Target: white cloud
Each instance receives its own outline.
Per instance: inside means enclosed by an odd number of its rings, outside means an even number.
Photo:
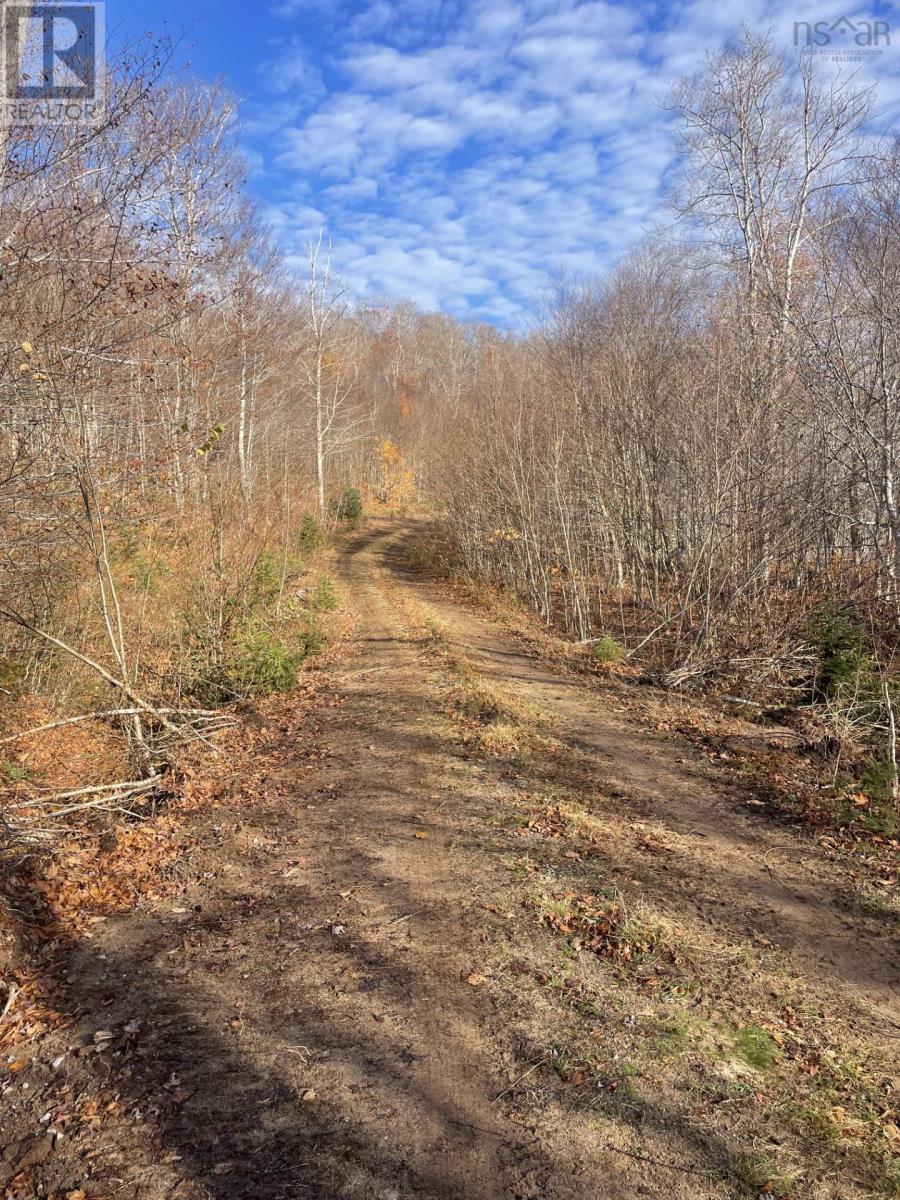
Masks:
[[[324,93],[324,86],[320,70],[310,62],[306,48],[295,41],[289,44],[279,47],[277,53],[258,68],[258,74],[262,78],[265,89],[278,96],[289,95],[299,102],[307,101]]]
[[[362,11],[342,12],[339,2],[322,9],[322,30],[331,22],[326,46],[316,46],[315,70],[301,42],[287,41],[272,58],[283,69],[275,86],[278,104],[252,114],[251,134],[270,170],[269,190],[281,195],[267,215],[290,251],[300,256],[304,242],[326,224],[334,237],[336,266],[360,293],[403,295],[427,307],[509,323],[521,317],[558,267],[581,272],[601,270],[663,218],[662,180],[672,163],[671,117],[661,103],[674,79],[699,67],[706,46],[722,47],[740,16],[715,0],[676,0],[664,16],[650,0],[634,5],[585,0],[372,0]],[[789,46],[795,13],[785,0],[746,0],[741,15]],[[866,65],[869,78],[883,77],[882,98],[900,110],[897,50],[891,59]],[[321,0],[283,0],[276,9],[287,19]],[[839,0],[825,0],[821,14],[828,16]]]

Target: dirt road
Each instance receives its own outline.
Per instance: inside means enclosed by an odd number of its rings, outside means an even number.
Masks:
[[[890,914],[849,912],[841,902],[839,872],[811,838],[749,814],[735,785],[689,749],[642,730],[607,696],[553,674],[492,625],[453,603],[403,565],[408,525],[384,520],[355,535],[340,556],[339,583],[359,622],[351,654],[325,677],[317,706],[286,712],[257,761],[195,825],[174,896],[103,924],[70,952],[68,983],[73,1025],[41,1048],[4,1096],[19,1125],[28,1112],[51,1134],[34,1168],[44,1194],[221,1200],[294,1198],[608,1200],[776,1195],[867,1196],[872,1167],[855,1144],[838,1155],[839,1169],[788,1133],[775,1097],[795,1065],[811,1088],[824,1073],[822,1047],[843,1036],[873,1055],[896,1038],[898,975]],[[479,754],[447,705],[458,680],[441,662],[452,654],[465,656],[467,674],[531,714],[542,732],[528,753]],[[601,946],[576,936],[582,896],[607,898],[629,917]],[[74,1114],[86,1094],[100,1096],[95,1120],[60,1120],[61,1094]],[[33,1141],[9,1149],[4,1166],[13,1175]],[[767,1054],[746,1050],[755,1037]]]

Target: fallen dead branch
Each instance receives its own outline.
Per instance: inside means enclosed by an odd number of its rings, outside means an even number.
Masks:
[[[88,786],[61,793],[52,792],[42,796],[15,802],[15,810],[21,814],[14,827],[6,817],[1,818],[7,839],[4,849],[10,850],[16,846],[40,845],[52,840],[63,831],[59,828],[33,828],[28,821],[28,813],[53,821],[81,812],[100,811],[117,813],[138,821],[145,819],[148,814],[136,811],[132,805],[135,800],[146,799],[159,795],[163,790],[165,776],[161,772],[140,779],[120,781],[106,784]],[[65,803],[68,799],[76,802]]]
[[[784,691],[786,679],[808,676],[813,666],[814,657],[807,647],[785,647],[767,654],[747,655],[738,654],[693,658],[662,674],[658,681],[663,687],[673,690],[685,690],[695,686],[710,687],[716,680],[732,682],[740,680],[742,687],[751,692],[777,681],[780,689]],[[729,694],[727,698],[730,702],[753,703],[746,698]]]
[[[95,796],[99,799],[68,806],[49,814],[56,817],[82,809],[101,806],[105,802],[149,793],[157,790],[162,783],[164,777],[160,772],[142,779],[88,786],[63,793],[52,793],[43,798],[26,801],[18,807],[25,809],[39,808],[43,809],[66,800],[87,796]]]
[[[0,738],[0,745],[4,745],[42,733],[94,720],[106,720],[110,718],[141,715],[180,716],[192,723],[205,718],[217,723],[234,724],[234,719],[216,710],[160,707],[150,709],[145,708],[121,708],[97,711],[62,719],[37,726]]]
[[[140,696],[130,684],[114,675],[98,662],[47,631],[41,629],[22,615],[4,607],[0,607],[0,618],[10,622],[53,645],[90,668],[109,684],[117,690],[141,712],[149,715],[156,714],[164,725],[176,731],[176,726],[168,721],[167,717]]]
[[[51,722],[0,739],[2,744],[93,720],[106,720],[129,717],[137,712],[148,721],[154,718],[165,721],[163,729],[151,737],[147,773],[137,778],[81,786],[64,790],[29,787],[24,797],[18,794],[11,797],[10,807],[18,814],[14,823],[10,821],[8,813],[0,815],[5,847],[43,844],[58,834],[58,828],[35,830],[29,826],[27,814],[33,812],[54,822],[77,813],[93,811],[113,812],[134,820],[144,820],[147,814],[134,809],[135,800],[145,801],[163,792],[167,773],[179,750],[192,741],[200,740],[218,754],[212,736],[238,724],[238,720],[231,714],[214,710],[167,707],[154,708],[148,705],[139,709],[129,707],[97,711]]]

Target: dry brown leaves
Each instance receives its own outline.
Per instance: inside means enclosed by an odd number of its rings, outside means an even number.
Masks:
[[[37,784],[43,788],[60,791],[89,784],[95,785],[127,777],[128,765],[121,736],[115,729],[101,721],[86,721],[19,738],[0,746],[0,760],[26,771],[21,787],[9,790],[21,795]],[[3,713],[2,736],[7,737],[26,733],[30,729],[58,720],[60,716],[34,695],[16,698],[15,707]]]
[[[628,962],[655,949],[659,940],[651,928],[630,921],[624,905],[617,899],[612,900],[592,893],[567,893],[554,894],[553,905],[544,912],[544,922],[561,934],[570,935],[573,948],[589,950],[605,958]]]
[[[274,697],[254,706],[245,723],[228,733],[217,756],[207,749],[198,751],[173,774],[171,793],[156,813],[141,821],[111,819],[109,814],[79,814],[61,828],[59,839],[43,854],[7,871],[4,887],[6,903],[0,913],[7,943],[18,944],[17,962],[5,962],[0,1007],[0,1051],[64,1025],[66,1018],[53,1006],[54,986],[50,965],[59,950],[77,940],[95,922],[132,909],[141,901],[156,901],[171,893],[177,884],[169,868],[194,845],[190,814],[209,807],[242,806],[254,802],[264,787],[266,766],[275,759],[285,738],[293,743],[309,737],[308,705],[318,688],[314,679],[308,679],[291,697]],[[74,743],[83,748],[90,744],[94,734],[82,726]],[[72,771],[71,758],[58,769]]]
[[[571,834],[570,822],[564,810],[558,804],[546,807],[529,820],[526,827],[527,832],[534,833],[546,838],[562,838]]]

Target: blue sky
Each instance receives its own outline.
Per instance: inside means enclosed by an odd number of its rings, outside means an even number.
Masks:
[[[775,0],[752,0],[735,7],[719,0],[672,0],[626,4],[592,0],[263,0],[108,0],[107,27],[129,34],[166,25],[174,33],[191,26],[189,56],[196,75],[224,79],[242,98],[243,139],[251,167],[251,187],[287,254],[302,259],[306,242],[324,227],[334,240],[336,266],[358,296],[406,297],[424,307],[513,327],[522,322],[557,272],[601,272],[666,216],[664,190],[675,147],[664,101],[672,81],[698,67],[705,49],[722,46],[741,19],[768,28],[789,48],[795,20],[893,17],[893,44],[860,68],[865,79],[877,81],[886,122],[900,112],[900,12],[882,5],[845,10],[832,0],[812,4]]]

